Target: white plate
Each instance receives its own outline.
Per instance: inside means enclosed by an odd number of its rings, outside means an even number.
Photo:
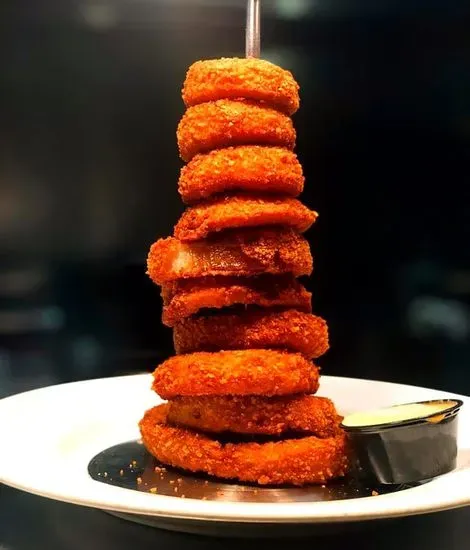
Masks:
[[[457,469],[422,486],[395,493],[356,499],[321,502],[300,502],[258,503],[184,499],[129,490],[94,481],[88,474],[87,467],[90,460],[103,449],[139,437],[137,423],[145,410],[156,404],[158,398],[150,389],[150,375],[102,379],[55,386],[21,394],[0,401],[0,481],[28,492],[63,501],[107,510],[120,514],[132,514],[135,520],[187,531],[200,531],[201,526],[240,524],[312,524],[355,521],[417,514],[470,505],[470,398],[428,389],[382,382],[323,376],[320,394],[330,396],[344,415],[362,409],[435,398],[459,398],[467,402],[460,412],[458,442],[459,452]]]

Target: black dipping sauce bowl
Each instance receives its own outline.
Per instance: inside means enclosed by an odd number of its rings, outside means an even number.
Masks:
[[[348,436],[352,475],[364,482],[379,484],[400,484],[424,481],[449,472],[456,467],[458,413],[464,402],[457,399],[443,399],[395,406],[368,412],[367,416],[372,420],[367,424],[355,425],[347,421],[356,415],[345,416],[342,425]],[[396,407],[412,407],[416,405],[428,405],[429,409],[434,405],[442,405],[441,409],[425,416],[414,416],[396,421],[392,418],[379,424],[374,422],[373,415],[386,411],[391,418]]]

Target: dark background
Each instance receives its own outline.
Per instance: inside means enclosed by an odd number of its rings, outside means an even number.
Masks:
[[[180,167],[174,131],[184,108],[179,93],[188,66],[199,58],[244,55],[244,0],[41,0],[26,2],[3,1],[0,5],[0,397],[28,388],[56,382],[148,370],[172,352],[171,333],[160,324],[161,303],[158,290],[145,276],[145,258],[151,241],[169,234],[183,208],[175,188]],[[303,200],[321,213],[320,220],[308,235],[317,262],[311,283],[316,311],[330,323],[332,350],[320,361],[325,373],[415,383],[470,394],[470,273],[468,176],[470,136],[470,6],[467,1],[436,0],[263,0],[263,56],[293,71],[301,86],[302,108],[294,118],[298,133],[298,152],[308,178]]]

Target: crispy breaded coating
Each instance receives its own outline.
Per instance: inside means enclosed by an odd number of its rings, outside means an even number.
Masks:
[[[171,357],[155,369],[153,388],[163,399],[172,399],[179,396],[240,395],[255,395],[260,394],[268,396],[301,393],[314,393],[318,390],[319,374],[318,368],[300,354],[269,350],[235,350],[216,353],[196,353]]]
[[[199,397],[182,397],[168,402],[168,421],[174,424],[205,432],[217,433],[228,432],[243,434],[280,435],[286,432],[300,432],[322,438],[335,436],[340,432],[340,423],[342,419],[338,414],[332,401],[326,398],[309,395],[296,395],[271,397],[257,396],[221,396]]]
[[[284,148],[253,145],[229,147],[204,154],[196,155],[187,165],[182,168],[178,184],[178,189],[184,203],[190,204],[224,192],[242,191],[278,194],[282,194],[296,197],[303,191],[304,179],[302,168],[294,152]]]
[[[218,100],[214,102],[200,104],[189,108],[182,117],[177,130],[177,138],[181,158],[188,163],[196,154],[236,145],[275,145],[291,149],[295,147],[296,133],[291,120],[288,116],[274,109],[249,101]]]
[[[231,229],[250,227],[279,225],[292,228],[301,234],[309,229],[318,217],[317,213],[309,209],[298,200],[293,198],[268,197],[250,194],[239,194],[212,198],[187,209],[182,215],[174,230],[174,236],[184,242],[202,239],[215,232]]]
[[[306,312],[311,312],[311,295],[291,274],[279,275],[264,274],[252,277],[230,277],[216,276],[191,279],[182,279],[165,284],[162,288],[162,295],[164,304],[162,320],[168,326],[174,326],[178,321],[195,314],[200,310],[205,308],[218,309],[239,304],[269,307],[281,306],[287,308],[293,308]]]
[[[308,243],[305,238],[289,228],[270,228],[241,229],[218,234],[206,240],[184,243],[174,238],[161,239],[152,245],[147,260],[148,274],[155,283],[162,284],[182,278],[190,278],[214,275],[237,276],[247,276],[268,273],[274,274],[289,273],[299,276],[311,274],[313,267],[313,262]]]
[[[175,325],[173,334],[176,353],[189,353],[197,351],[212,351],[236,349],[279,348],[301,353],[308,358],[315,358],[324,354],[329,349],[327,323],[321,318],[314,315],[293,310],[281,311],[259,310],[248,310],[236,314],[223,314],[208,316],[197,316],[184,319]]]
[[[188,70],[182,93],[186,106],[192,106],[202,103],[222,99],[231,99],[244,98],[264,102],[290,115],[297,111],[300,103],[299,94],[299,86],[290,72],[265,60],[252,58],[222,58],[195,62]]]
[[[332,479],[344,476],[348,466],[345,435],[341,433],[333,437],[321,439],[313,436],[262,443],[222,443],[206,435],[187,429],[172,426],[167,423],[167,405],[160,405],[146,412],[139,425],[143,442],[148,451],[160,461],[165,464],[194,472],[203,472],[216,477],[257,483],[261,485],[277,485],[286,484],[299,485],[324,483]]]

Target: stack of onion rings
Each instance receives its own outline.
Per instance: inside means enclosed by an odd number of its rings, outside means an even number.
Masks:
[[[139,425],[145,447],[162,463],[196,472],[263,485],[323,483],[345,474],[347,467],[345,436],[340,427],[341,418],[330,400],[314,396],[319,386],[319,369],[310,361],[328,351],[328,329],[324,320],[311,314],[311,295],[295,278],[312,273],[313,262],[308,243],[302,235],[316,220],[317,215],[297,199],[304,186],[303,170],[294,152],[296,133],[290,117],[299,108],[299,88],[291,73],[261,59],[222,59],[197,62],[189,68],[182,93],[187,110],[177,128],[177,139],[181,158],[188,163],[181,171],[177,189],[188,208],[175,226],[174,236],[153,243],[147,259],[148,274],[155,283],[162,286],[163,322],[173,328],[176,355],[161,364],[153,373],[153,390],[169,403],[148,410]]]

